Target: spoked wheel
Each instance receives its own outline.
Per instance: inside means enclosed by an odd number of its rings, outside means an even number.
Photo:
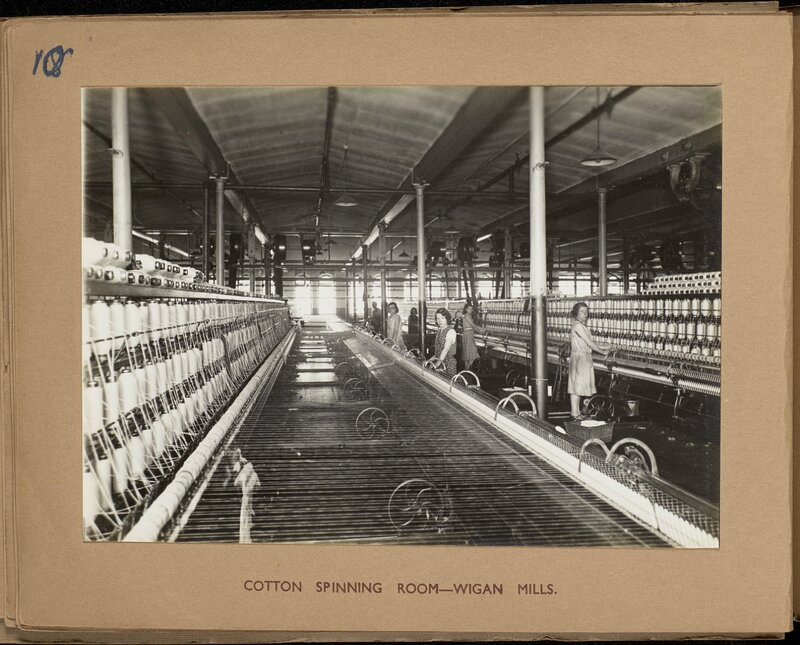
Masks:
[[[356,378],[351,378],[344,384],[344,392],[347,399],[353,401],[367,399],[367,388],[366,384],[362,379]]]
[[[358,416],[355,423],[356,430],[360,437],[364,439],[370,439],[377,435],[379,436],[387,433],[391,426],[390,420],[384,411],[378,408],[371,407],[363,410]]]
[[[585,403],[582,410],[583,414],[594,419],[603,420],[609,420],[613,418],[615,414],[615,409],[613,401],[609,396],[599,394],[595,394],[588,399]]]
[[[649,458],[641,451],[633,445],[629,445],[623,447],[623,452],[626,458],[632,462],[636,466],[640,468],[648,473],[652,474],[652,465]]]
[[[437,487],[427,480],[419,479],[411,479],[402,483],[393,491],[388,503],[389,518],[395,528],[399,531],[419,531],[440,529],[449,519],[448,498]]]
[[[515,387],[523,382],[523,377],[521,373],[516,369],[512,369],[507,372],[505,379],[505,383],[507,387]]]
[[[345,361],[340,363],[334,368],[334,372],[337,377],[341,379],[351,378],[355,375],[356,371],[354,367],[350,363]]]

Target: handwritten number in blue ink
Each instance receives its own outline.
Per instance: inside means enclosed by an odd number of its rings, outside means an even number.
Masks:
[[[67,55],[72,55],[75,51],[71,48],[64,48],[61,44],[52,48],[45,55],[43,50],[38,50],[35,54],[35,60],[32,74],[35,76],[38,70],[40,61],[42,61],[41,69],[45,76],[57,78],[61,76],[61,68]]]
[[[35,60],[33,69],[32,74],[35,76],[39,65],[39,63],[44,53],[44,51],[42,50],[38,50],[35,54]]]

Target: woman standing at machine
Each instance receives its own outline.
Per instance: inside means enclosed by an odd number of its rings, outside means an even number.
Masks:
[[[476,329],[480,333],[485,333],[485,329],[478,326],[474,321],[472,316],[474,309],[472,303],[468,302],[463,306],[462,323],[463,327],[462,344],[462,359],[465,369],[470,369],[475,360],[480,358],[475,341],[475,333]]]
[[[443,366],[445,373],[452,375],[456,374],[456,347],[457,335],[452,325],[452,320],[450,312],[445,308],[439,308],[436,312],[435,316],[438,327],[435,338],[435,353],[432,360],[438,365]]]
[[[592,355],[593,351],[606,355],[608,351],[600,348],[593,340],[591,332],[586,324],[589,316],[588,305],[584,302],[577,302],[572,309],[570,315],[573,320],[570,332],[571,344],[571,350],[569,366],[568,391],[570,395],[571,413],[573,419],[577,420],[581,419],[581,397],[587,397],[596,394],[596,390]]]
[[[386,336],[392,340],[402,351],[407,350],[403,339],[402,326],[402,320],[399,314],[399,310],[395,301],[388,304],[387,332]]]
[[[407,320],[409,341],[408,345],[411,347],[417,347],[419,344],[419,335],[420,331],[419,324],[419,318],[416,307],[412,307]]]

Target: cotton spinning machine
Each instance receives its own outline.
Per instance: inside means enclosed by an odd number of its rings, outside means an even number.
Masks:
[[[293,345],[269,371],[257,371],[240,416],[191,484],[171,484],[148,508],[124,539],[244,542],[338,542],[414,544],[715,547],[719,542],[718,511],[711,505],[658,478],[657,463],[637,460],[621,447],[576,441],[535,416],[529,400],[499,401],[482,391],[477,376],[466,372],[450,379],[431,369],[413,352],[400,352],[383,339],[335,322],[309,325],[300,334],[287,336]],[[244,464],[258,474],[248,488],[235,481]]]

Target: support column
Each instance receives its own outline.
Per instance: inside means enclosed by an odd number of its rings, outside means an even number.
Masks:
[[[216,260],[215,264],[216,276],[216,283],[221,286],[225,286],[224,244],[225,240],[224,235],[224,194],[225,178],[215,177],[216,195]]]
[[[270,259],[270,247],[265,243],[262,248],[263,252],[264,272],[264,295],[269,296],[271,292],[270,285],[271,257]]]
[[[363,298],[364,320],[365,322],[369,320],[368,286],[367,261],[367,256],[368,248],[366,244],[362,245],[362,246],[363,282]]]
[[[357,320],[358,311],[357,302],[357,268],[354,260],[353,259],[352,272],[352,282],[353,280],[352,289],[353,311],[353,319]]]
[[[203,215],[203,239],[202,243],[203,247],[202,266],[202,270],[205,280],[208,281],[210,272],[210,265],[211,261],[210,256],[210,194],[208,180],[203,183],[204,206]]]
[[[350,276],[349,269],[345,265],[344,272],[344,320],[350,320]],[[337,292],[336,301],[338,307],[339,297]]]
[[[530,394],[535,391],[537,411],[539,417],[543,419],[547,418],[547,367],[546,318],[545,314],[547,270],[546,261],[545,155],[544,106],[544,88],[540,86],[530,87],[530,189],[529,193],[530,205],[530,291],[532,319],[531,325],[532,371],[533,387],[529,388]]]
[[[420,324],[420,342],[419,347],[424,361],[425,355],[426,308],[425,283],[426,270],[425,263],[425,242],[424,211],[424,188],[427,184],[420,183],[414,184],[416,192],[417,224],[417,259],[418,309]]]
[[[622,271],[623,289],[623,294],[628,294],[630,287],[629,265],[630,261],[630,251],[627,233],[624,230],[622,234],[623,240]]]
[[[511,285],[513,270],[513,256],[511,231],[510,227],[505,228],[504,245],[504,260],[503,264],[505,264],[503,293],[505,298],[511,298]]]
[[[387,311],[386,274],[386,241],[385,234],[386,224],[383,222],[379,222],[379,243],[380,265],[380,296],[382,317],[381,326],[381,332],[385,337],[386,333]]]
[[[130,166],[128,97],[127,88],[114,87],[112,90],[111,103],[112,139],[112,187],[113,209],[113,242],[127,251],[133,251],[132,234],[132,216]]]
[[[607,231],[606,200],[607,188],[601,186],[598,190],[598,241],[599,279],[599,294],[602,298],[608,295],[607,262]]]

